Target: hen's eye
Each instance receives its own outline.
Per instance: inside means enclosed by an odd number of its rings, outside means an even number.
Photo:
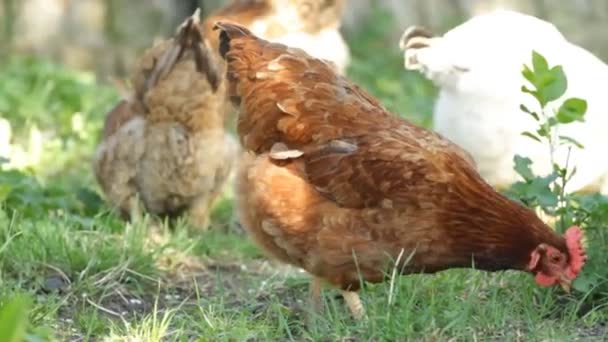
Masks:
[[[555,255],[551,257],[551,261],[557,263],[561,261],[561,257],[559,255]]]

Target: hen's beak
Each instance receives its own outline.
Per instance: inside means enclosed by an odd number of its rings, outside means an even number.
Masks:
[[[559,284],[566,293],[570,293],[571,289],[572,281],[569,279],[565,277],[561,277],[560,281],[559,279]]]

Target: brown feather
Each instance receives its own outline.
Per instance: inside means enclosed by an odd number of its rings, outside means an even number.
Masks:
[[[126,100],[122,100],[117,103],[115,107],[110,110],[107,114],[105,120],[103,132],[103,138],[107,138],[111,136],[121,127],[127,122],[136,116],[136,112],[132,110],[130,102]]]

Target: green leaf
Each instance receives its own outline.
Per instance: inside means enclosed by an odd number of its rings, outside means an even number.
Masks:
[[[563,124],[567,124],[576,121],[584,121],[584,116],[587,110],[587,101],[579,98],[568,98],[560,107],[556,115],[556,119]]]
[[[547,137],[549,136],[549,132],[545,126],[540,126],[538,130],[536,132],[539,136],[543,137]]]
[[[598,277],[594,277],[587,274],[583,273],[576,278],[572,285],[573,288],[578,291],[584,293],[588,292],[593,288],[594,284],[601,280],[596,278]]]
[[[527,132],[522,132],[521,135],[525,136],[542,143],[541,139],[532,133],[525,131]]]
[[[530,89],[525,86],[523,86],[522,85],[521,90],[524,93],[528,93],[534,96],[535,98],[537,95],[536,91]]]
[[[559,178],[566,177],[568,171],[566,168],[562,167],[557,163],[553,163],[553,168],[554,172],[558,175]]]
[[[547,123],[549,126],[550,127],[556,126],[559,122],[555,117],[550,117],[549,119],[548,117]]]
[[[532,51],[532,64],[534,69],[534,73],[537,74],[541,74],[546,73],[549,69],[547,60],[541,54],[536,51]]]
[[[0,336],[2,341],[11,342],[21,342],[25,340],[27,335],[26,333],[28,325],[28,311],[31,303],[28,297],[21,295],[17,295],[4,305],[0,311]]]
[[[538,201],[540,206],[544,208],[549,208],[557,206],[558,202],[558,197],[549,189],[545,189],[547,190],[538,193]]]
[[[525,106],[526,105],[521,104],[520,107],[521,110],[526,113],[530,115],[537,121],[539,121],[540,120],[538,114],[532,111]]]
[[[0,203],[5,201],[9,196],[13,189],[13,187],[12,186],[8,184],[4,184],[0,183]]]
[[[516,182],[511,188],[511,196],[514,196],[527,205],[537,205],[547,212],[552,212],[557,205],[558,201],[558,197],[551,189],[551,185],[557,178],[557,174],[553,173],[544,177],[533,177],[529,178],[524,182]],[[529,162],[529,158],[522,158],[525,165]]]
[[[584,149],[584,145],[581,144],[581,143],[574,139],[570,137],[564,136],[559,136],[560,142],[565,145],[566,144],[571,144],[575,146],[580,149]],[[1,200],[1,196],[0,198]]]
[[[563,66],[556,66],[549,70],[549,77],[545,78],[547,83],[542,86],[539,92],[544,100],[543,106],[547,103],[558,99],[566,93],[567,87],[567,79],[562,67]]]
[[[514,170],[523,178],[527,181],[532,179],[535,177],[531,169],[532,162],[529,158],[520,156],[521,155],[515,155],[513,161],[514,159]]]
[[[557,206],[558,202],[558,197],[551,189],[551,184],[558,178],[557,174],[553,173],[545,177],[538,177],[533,179],[529,186],[530,193],[535,194],[537,199],[540,206],[545,209],[550,208]]]
[[[534,84],[535,79],[534,74],[527,65],[524,65],[523,67],[522,74],[526,80],[527,80],[531,83]]]

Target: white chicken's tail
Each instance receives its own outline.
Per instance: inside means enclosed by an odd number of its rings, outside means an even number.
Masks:
[[[416,70],[422,73],[440,87],[452,88],[456,86],[460,75],[469,71],[467,66],[455,62],[453,53],[445,43],[443,37],[434,36],[428,29],[418,26],[413,26],[406,29],[400,40],[400,47],[404,52],[404,67],[408,70]]]
[[[418,59],[418,51],[430,47],[432,39],[434,35],[426,28],[419,26],[411,26],[404,31],[399,43],[401,50],[403,50],[405,54],[404,63],[404,67],[409,70],[421,70],[423,66]]]

